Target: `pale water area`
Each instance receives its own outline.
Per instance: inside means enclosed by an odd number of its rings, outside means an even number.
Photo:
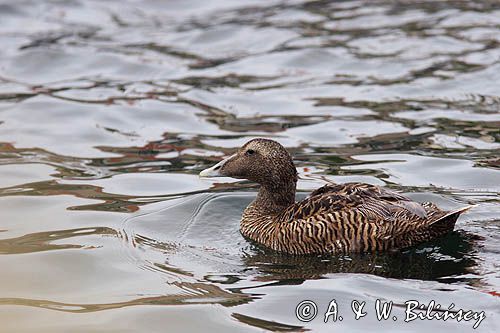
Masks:
[[[263,331],[422,332],[500,332],[500,1],[216,1],[194,0],[161,1],[21,0],[0,2],[0,332],[259,332]],[[432,201],[446,209],[477,205],[459,219],[455,232],[441,239],[399,252],[342,256],[292,256],[276,254],[244,239],[237,230],[241,212],[256,194],[256,184],[232,179],[200,179],[197,174],[255,136],[276,139],[292,152],[300,175],[298,198],[327,182],[362,181],[398,190],[419,201]],[[405,301],[436,302],[444,309],[484,311],[485,318],[474,331],[475,320],[417,320],[405,323]],[[306,323],[296,318],[296,306],[305,299],[317,303],[317,318]],[[377,321],[374,306],[376,299],[395,302],[390,319]],[[323,323],[324,312],[334,298],[343,321]],[[355,321],[351,301],[366,302],[366,316]]]

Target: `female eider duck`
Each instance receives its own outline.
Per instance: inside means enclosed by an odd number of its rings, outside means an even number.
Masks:
[[[200,173],[201,177],[210,177],[225,176],[253,181],[261,185],[256,199],[245,209],[241,220],[240,229],[243,236],[274,250],[291,254],[307,254],[365,252],[400,249],[433,239],[452,231],[459,215],[472,206],[444,212],[431,202],[417,203],[402,195],[378,186],[361,183],[328,184],[314,191],[306,199],[295,203],[297,172],[291,157],[284,147],[275,141],[260,138],[249,141],[234,154]]]

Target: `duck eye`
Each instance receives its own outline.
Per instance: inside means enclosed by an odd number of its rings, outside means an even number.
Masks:
[[[252,149],[249,149],[244,153],[248,156],[252,155],[256,152]]]

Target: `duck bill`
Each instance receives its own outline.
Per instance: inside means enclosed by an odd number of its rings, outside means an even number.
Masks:
[[[236,154],[232,154],[234,155],[229,156],[213,166],[202,171],[199,174],[200,177],[220,177],[225,176],[219,171],[221,171],[224,165],[225,164],[231,159],[236,156]]]

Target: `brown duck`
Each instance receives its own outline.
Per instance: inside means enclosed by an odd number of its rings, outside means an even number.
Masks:
[[[446,234],[452,230],[459,215],[472,206],[449,211],[440,210],[437,206],[429,202],[419,204],[400,194],[378,186],[361,183],[328,184],[312,192],[310,196],[299,202],[295,202],[297,172],[291,157],[284,147],[275,141],[264,139],[255,139],[248,142],[233,155],[200,173],[201,177],[210,177],[225,176],[253,181],[261,185],[257,197],[244,211],[239,229],[244,236],[277,251],[292,254],[345,253],[354,252],[368,252],[400,249],[421,243]]]

